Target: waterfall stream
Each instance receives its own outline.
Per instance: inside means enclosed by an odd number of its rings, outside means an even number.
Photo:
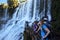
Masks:
[[[41,9],[37,8],[41,6],[40,5],[41,0],[27,0],[27,2],[23,4],[18,6],[16,9],[16,10],[13,15],[11,19],[9,20],[8,21],[4,26],[2,29],[1,31],[0,29],[0,40],[23,40],[24,38],[23,39],[23,34],[25,26],[23,25],[25,25],[25,21],[26,21],[30,22],[30,26],[35,20],[38,20],[39,22],[40,18],[43,18],[41,17],[45,16],[45,4],[43,9],[39,14],[39,10]],[[51,11],[50,13],[51,7],[51,0],[48,0],[48,5],[47,3],[48,9],[47,8],[48,11],[47,12],[48,20],[51,21]],[[5,14],[5,18],[7,18],[7,15],[6,17],[7,14]],[[45,1],[44,4],[46,3]],[[13,10],[12,9],[12,11],[13,11]]]

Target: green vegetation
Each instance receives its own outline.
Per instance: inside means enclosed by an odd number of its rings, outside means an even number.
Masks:
[[[53,19],[52,24],[53,28],[58,35],[60,35],[60,0],[52,0],[52,15]]]

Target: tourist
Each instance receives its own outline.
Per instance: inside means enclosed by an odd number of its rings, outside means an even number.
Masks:
[[[38,30],[36,31],[37,33],[40,29],[41,39],[42,40],[48,40],[48,36],[50,32],[50,31],[44,23],[44,21],[45,20],[41,19],[38,24],[39,26]]]

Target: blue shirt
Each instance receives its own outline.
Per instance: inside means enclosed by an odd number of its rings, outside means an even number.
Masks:
[[[43,36],[45,36],[46,33],[46,31],[44,32],[44,30],[47,28],[47,26],[43,24],[41,29],[41,36],[43,37]],[[43,29],[42,28],[43,28]],[[44,30],[43,29],[44,29]]]
[[[41,37],[44,37],[46,35],[46,31],[43,31],[48,27],[44,24],[43,23],[41,30]],[[45,40],[48,40],[48,36],[47,38]],[[45,39],[41,39],[43,40]]]

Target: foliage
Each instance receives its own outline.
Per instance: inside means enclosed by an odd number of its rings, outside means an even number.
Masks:
[[[60,32],[60,8],[59,10],[60,6],[60,0],[52,0],[52,20],[53,18],[52,24],[53,28],[56,32],[57,33],[59,34]]]

